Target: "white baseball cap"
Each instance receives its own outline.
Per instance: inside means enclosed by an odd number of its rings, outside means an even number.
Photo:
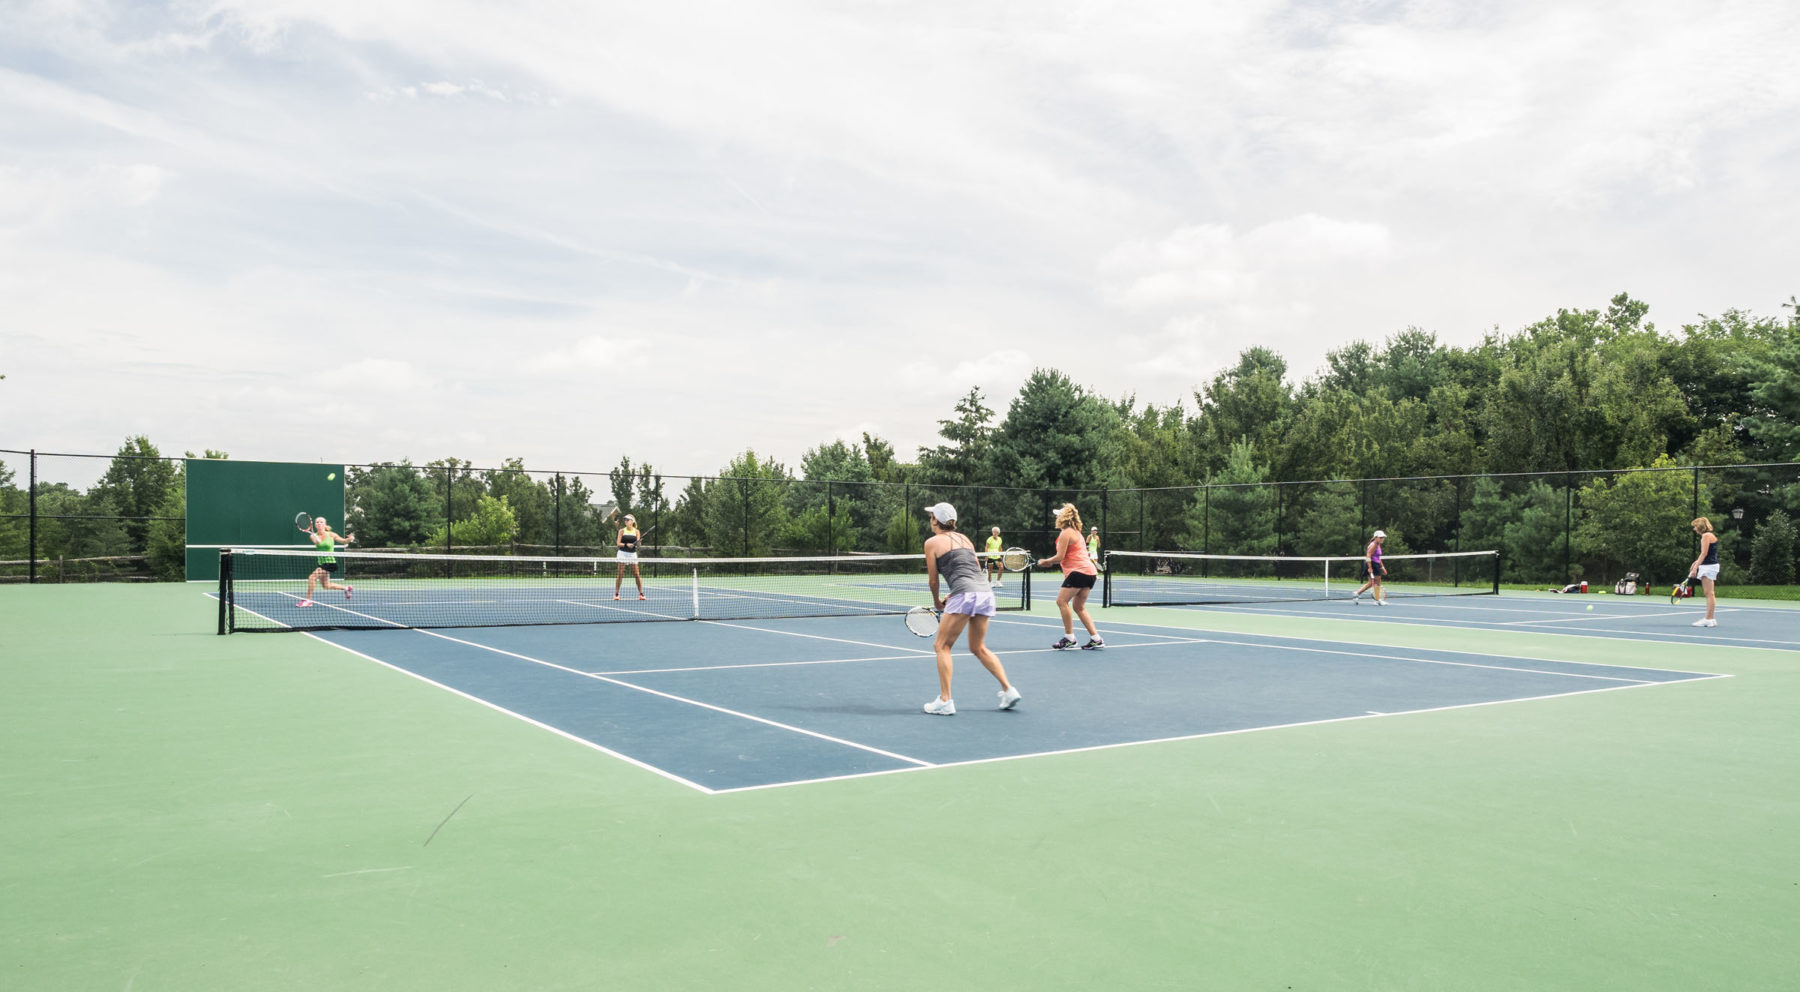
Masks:
[[[1373,535],[1373,537],[1378,538],[1385,538],[1386,536],[1385,532],[1381,530],[1376,530]]]
[[[947,502],[941,502],[925,507],[925,511],[931,514],[941,524],[950,524],[958,519],[957,511],[953,505]]]

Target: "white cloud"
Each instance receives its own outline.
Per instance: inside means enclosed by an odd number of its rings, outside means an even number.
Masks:
[[[1793,4],[1602,0],[1596,4],[1143,4],[1131,10],[1060,0],[1019,8],[948,3],[570,5],[553,0],[254,0],[145,5],[116,0],[28,0],[8,8],[8,61],[0,65],[1,418],[20,443],[107,450],[128,420],[167,447],[225,447],[241,457],[522,457],[547,467],[604,468],[624,452],[674,471],[710,472],[748,445],[790,464],[844,423],[866,424],[908,452],[973,384],[1001,411],[1033,365],[1053,365],[1106,394],[1172,402],[1255,343],[1277,348],[1302,375],[1330,349],[1417,323],[1460,343],[1625,289],[1650,299],[1656,317],[1776,307],[1793,292],[1791,259],[1800,254],[1800,207],[1788,193],[1800,148],[1800,82],[1785,41],[1800,34]],[[292,355],[314,346],[357,388],[340,400],[372,428],[326,439],[293,412],[316,401]],[[62,404],[72,380],[117,404]]]
[[[1390,234],[1384,226],[1376,223],[1337,220],[1312,214],[1305,214],[1258,226],[1240,236],[1225,224],[1204,224],[1180,228],[1156,242],[1136,241],[1116,246],[1101,259],[1102,295],[1109,303],[1131,311],[1150,312],[1184,307],[1253,302],[1267,286],[1278,285],[1284,276],[1322,265],[1378,263],[1391,255]]]

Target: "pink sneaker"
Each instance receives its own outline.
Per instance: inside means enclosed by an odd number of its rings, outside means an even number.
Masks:
[[[353,586],[346,585],[345,590],[345,597],[347,601],[350,600],[353,592]]]
[[[647,601],[647,596],[641,592],[638,597],[638,600],[643,601]]]
[[[309,599],[304,599],[295,605],[298,608],[312,607],[315,604]]]

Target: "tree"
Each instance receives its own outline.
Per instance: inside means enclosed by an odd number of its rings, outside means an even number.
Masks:
[[[1771,512],[1758,528],[1753,542],[1749,580],[1756,584],[1785,585],[1795,581],[1795,552],[1797,529],[1787,512],[1778,509]]]
[[[414,548],[427,544],[434,530],[441,531],[444,519],[440,492],[408,461],[384,463],[366,467],[350,466],[346,472],[347,528],[358,536],[358,546],[366,549],[389,548]]]
[[[957,417],[938,421],[941,435],[948,443],[943,445],[921,449],[919,453],[920,481],[927,485],[978,485],[986,474],[989,448],[992,442],[993,430],[990,424],[994,411],[984,405],[979,388],[974,386],[955,406]]]
[[[1763,448],[1758,454],[1767,460],[1786,461],[1800,459],[1800,302],[1791,301],[1787,306],[1793,312],[1786,327],[1781,330],[1767,358],[1754,364],[1752,373],[1751,396],[1762,408],[1750,428],[1750,434]]]
[[[1581,515],[1573,537],[1582,556],[1603,555],[1625,570],[1646,573],[1647,580],[1662,582],[1684,574],[1693,557],[1693,536],[1690,524],[1696,495],[1692,476],[1684,472],[1656,471],[1594,477],[1578,493]],[[1708,515],[1709,495],[1706,486],[1700,485],[1698,495],[1699,515]],[[1658,457],[1652,468],[1667,469],[1676,467],[1672,457]]]
[[[1197,413],[1191,433],[1202,452],[1204,466],[1214,472],[1225,464],[1233,444],[1245,440],[1266,465],[1277,462],[1293,404],[1293,388],[1286,382],[1287,362],[1272,350],[1259,346],[1241,352],[1237,366],[1216,376],[1204,390],[1195,394]]]
[[[477,497],[472,514],[451,524],[447,535],[442,527],[432,534],[429,543],[434,546],[452,546],[496,551],[505,550],[517,533],[517,522],[506,497],[496,497],[483,493]]]
[[[525,471],[521,457],[503,459],[501,469],[482,472],[482,479],[487,495],[504,499],[512,510],[517,524],[517,539],[523,544],[542,547],[551,544],[555,537],[555,497],[546,484],[534,479]]]
[[[766,556],[771,552],[774,541],[783,531],[787,522],[783,496],[789,476],[785,468],[771,459],[759,460],[752,449],[747,449],[722,471],[722,476],[707,486],[703,510],[707,538],[716,555],[753,557]]]
[[[1217,554],[1261,555],[1275,553],[1274,510],[1275,495],[1272,487],[1266,486],[1268,466],[1257,462],[1253,446],[1246,436],[1229,447],[1224,467],[1195,498],[1189,512],[1188,546]]]
[[[992,482],[1001,485],[1060,490],[1097,489],[1117,482],[1115,466],[1116,449],[1110,444],[1120,423],[1116,408],[1092,395],[1058,371],[1039,368],[1025,381],[992,439]]]
[[[176,471],[170,459],[165,459],[145,435],[128,437],[96,487],[96,492],[104,496],[122,517],[130,554],[142,554],[147,547],[151,521],[165,506],[175,481]]]

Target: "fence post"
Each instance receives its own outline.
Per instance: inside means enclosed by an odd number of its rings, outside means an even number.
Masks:
[[[1211,484],[1203,487],[1203,554],[1210,554],[1210,494]],[[1206,568],[1207,563],[1203,562],[1203,576],[1209,574]]]
[[[1102,545],[1103,553],[1107,543],[1112,539],[1107,520],[1109,496],[1109,488],[1102,487],[1102,503],[1100,513],[1100,527],[1102,535]],[[1095,563],[1097,568],[1099,563]]]
[[[447,463],[445,468],[446,478],[446,554],[452,553],[453,547],[453,467]]]
[[[563,496],[563,476],[559,471],[555,476],[555,491],[553,501],[553,513],[554,517],[553,534],[553,540],[557,557],[562,555],[561,519],[561,504]]]
[[[827,542],[825,552],[827,557],[833,556],[835,552],[834,531],[835,500],[832,482],[828,479],[826,483],[827,491]]]
[[[1692,499],[1693,511],[1691,519],[1697,519],[1700,515],[1700,501],[1699,497],[1700,479],[1700,469],[1697,465],[1693,471],[1693,490]],[[1693,533],[1691,546],[1697,555],[1700,537],[1698,533],[1691,532],[1691,527],[1689,532]]]
[[[1558,586],[1565,586],[1572,581],[1572,509],[1573,473],[1565,473],[1565,569]]]
[[[29,451],[28,512],[29,523],[28,552],[28,583],[37,583],[37,519],[36,496],[36,473],[37,459],[35,448]]]

